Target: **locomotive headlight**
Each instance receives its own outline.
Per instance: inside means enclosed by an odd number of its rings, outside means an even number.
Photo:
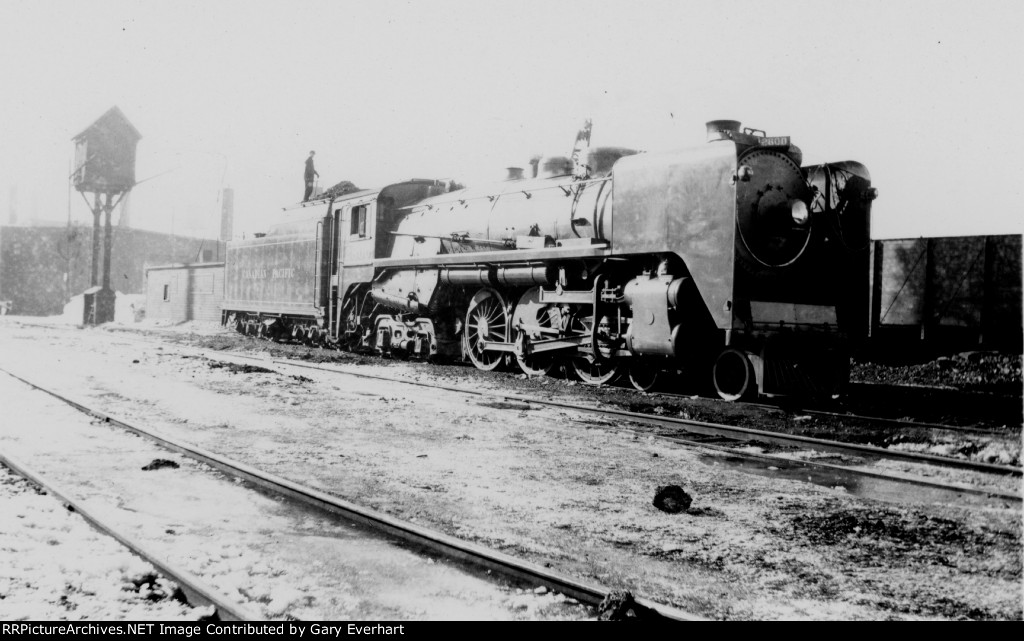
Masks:
[[[801,226],[805,225],[808,221],[809,217],[809,211],[806,203],[800,200],[795,200],[790,202],[791,208],[791,214],[793,222],[798,225]]]

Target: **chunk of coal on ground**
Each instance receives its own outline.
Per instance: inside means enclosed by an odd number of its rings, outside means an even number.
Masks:
[[[656,620],[664,618],[655,610],[636,603],[632,594],[627,591],[613,591],[607,595],[598,607],[598,621],[646,620]]]
[[[692,502],[692,497],[685,492],[682,488],[676,485],[658,486],[653,502],[653,505],[664,512],[675,513],[686,511],[690,506]]]
[[[144,572],[129,579],[136,589],[141,588],[143,585],[155,583],[158,578],[158,575],[152,572]]]
[[[274,371],[263,367],[245,364],[238,364],[230,362],[214,361],[208,361],[208,367],[212,369],[225,369],[232,373],[242,373],[246,374],[257,373],[274,373]]]
[[[174,461],[166,459],[154,459],[152,462],[141,468],[144,471],[148,471],[166,468],[179,468],[179,464]]]

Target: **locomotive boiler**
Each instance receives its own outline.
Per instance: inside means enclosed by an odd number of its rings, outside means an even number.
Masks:
[[[413,181],[327,199],[312,207],[305,232],[307,272],[314,271],[303,293],[309,302],[305,311],[255,309],[236,298],[224,313],[243,327],[314,338],[345,347],[427,358],[465,358],[484,371],[512,362],[529,375],[543,375],[562,364],[587,384],[604,384],[624,372],[638,389],[651,389],[661,371],[682,371],[711,384],[723,399],[737,399],[761,393],[837,394],[848,376],[849,340],[867,317],[866,301],[849,293],[866,291],[870,203],[876,194],[866,169],[854,161],[803,167],[801,153],[786,136],[771,137],[733,121],[712,121],[705,146],[664,153],[641,153],[625,148],[593,148],[572,160],[555,157],[538,162],[529,178],[516,176],[492,186],[464,189],[433,181]]]

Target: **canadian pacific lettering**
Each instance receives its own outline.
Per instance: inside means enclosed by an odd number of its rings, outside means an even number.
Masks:
[[[269,269],[259,268],[241,269],[239,274],[242,279],[290,279],[295,277],[296,273],[296,268],[275,268]]]

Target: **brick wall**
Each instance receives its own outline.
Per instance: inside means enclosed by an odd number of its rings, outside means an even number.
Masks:
[[[69,298],[79,294],[90,286],[92,263],[92,227],[83,225],[70,226],[34,227],[0,226],[0,300],[12,300],[12,313],[22,315],[59,315]],[[111,288],[126,294],[143,294],[147,283],[145,271],[148,266],[198,262],[207,251],[213,261],[224,261],[225,244],[219,240],[190,238],[134,229],[114,228],[111,258]]]

